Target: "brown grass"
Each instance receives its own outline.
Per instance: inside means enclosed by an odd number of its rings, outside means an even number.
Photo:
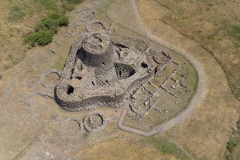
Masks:
[[[155,136],[153,140],[158,140],[170,142],[171,140],[177,146],[173,148],[185,148],[179,151],[183,152],[187,152],[200,158],[211,159],[220,159],[229,133],[237,115],[236,110],[237,103],[231,94],[224,74],[220,67],[211,56],[193,43],[188,41],[185,37],[179,37],[179,33],[169,29],[168,32],[160,30],[166,26],[161,23],[156,23],[156,17],[159,13],[163,15],[163,10],[151,1],[141,0],[140,3],[145,9],[140,7],[141,13],[152,32],[159,36],[168,40],[174,39],[175,44],[181,45],[191,51],[195,50],[194,56],[198,58],[204,64],[204,70],[208,76],[209,84],[209,89],[205,91],[206,98],[198,107],[192,116],[182,124],[172,129],[167,132],[169,139],[160,134]],[[0,123],[2,127],[0,131],[1,150],[0,159],[12,159],[17,156],[17,158],[23,155],[23,159],[33,159],[37,156],[35,150],[41,146],[52,149],[51,151],[58,151],[60,147],[67,147],[60,134],[55,133],[60,132],[57,128],[53,118],[56,114],[66,118],[73,117],[81,118],[88,112],[75,113],[71,113],[64,111],[52,100],[42,98],[38,96],[33,99],[32,111],[27,115],[34,116],[28,121],[24,118],[20,118],[14,122],[14,117],[8,112],[7,107],[9,103],[16,98],[20,98],[19,93],[27,94],[28,88],[24,85],[28,77],[36,74],[40,76],[35,67],[31,65],[16,81],[12,81],[22,70],[27,62],[27,58],[20,63],[14,69],[9,71],[0,82],[1,88],[0,95],[1,97],[7,93],[13,85],[13,89],[10,92],[10,96],[4,97],[1,109]],[[67,153],[70,157],[75,154],[76,159],[109,159],[177,159],[175,156],[163,153],[159,148],[163,148],[160,143],[156,144],[148,139],[144,142],[145,138],[125,131],[118,130],[116,123],[109,123],[107,129],[101,133],[85,135],[86,140],[81,137],[77,137],[73,147],[86,146],[76,151],[71,150]],[[49,63],[41,65],[44,71],[53,67],[62,68],[64,58],[68,52],[74,38],[65,39],[63,28],[55,38],[59,39],[64,45],[58,54],[54,55],[47,50],[47,47],[34,49],[30,52],[38,52],[49,58]],[[111,109],[107,108],[103,110],[107,114],[108,118],[113,115],[120,115],[120,110],[116,113]],[[7,31],[8,26],[14,26],[12,22],[8,22],[4,21],[6,24],[1,31],[4,30],[3,35],[8,36],[9,31]],[[119,32],[125,33],[129,36],[136,36],[116,25]],[[13,44],[19,45],[19,41],[16,39],[15,43],[7,43],[9,37],[4,42],[6,48]],[[51,138],[57,138],[59,144],[52,141],[44,141]],[[0,5],[6,8],[10,3],[8,0]],[[97,12],[102,19],[106,18],[104,12]],[[124,12],[120,12],[118,16],[123,16]],[[59,152],[59,156],[63,156],[64,152]],[[38,58],[34,58],[34,62],[38,62]],[[129,7],[128,1],[124,4]],[[123,20],[121,23],[130,23]],[[27,21],[25,24],[34,23]],[[103,2],[107,4],[111,0]],[[125,11],[123,6],[121,11]],[[79,29],[83,32],[83,27]],[[188,45],[182,43],[189,42]],[[44,145],[43,141],[48,144]],[[107,8],[103,7],[103,11]],[[0,14],[4,16],[8,14]],[[23,17],[22,21],[26,20]],[[198,50],[202,51],[200,54]],[[19,128],[20,125],[24,127]],[[114,139],[113,137],[119,137]]]
[[[153,160],[176,160],[175,156],[165,154],[165,155],[160,152],[158,152],[156,148],[152,145],[144,145],[135,140],[140,138],[127,136],[129,137],[127,138],[121,137],[111,140],[112,141],[103,142],[99,144],[91,146],[84,150],[79,153],[80,157],[81,157],[85,160],[106,160],[104,159],[119,160],[125,159],[132,160],[137,160],[135,159],[142,160],[150,159]]]
[[[41,19],[44,10],[42,6],[38,4],[37,4],[30,0],[16,1],[7,1],[1,0],[0,29],[0,64],[1,62],[0,69],[0,74],[1,74],[16,65],[21,61],[27,56],[29,52],[28,51],[27,46],[23,46],[23,42],[22,35],[33,30],[32,28],[36,23],[37,21]]]
[[[227,77],[230,86],[235,96],[240,100],[240,84],[239,80],[240,74],[240,50],[239,31],[233,30],[234,26],[240,26],[240,20],[239,16],[240,12],[239,8],[240,2],[238,1],[230,1],[226,0],[220,1],[194,1],[184,0],[179,2],[178,0],[162,1],[164,0],[155,0],[156,4],[162,5],[162,6],[169,10],[164,16],[158,17],[160,20],[176,29],[181,33],[195,40],[210,52],[216,58],[223,68]]]
[[[171,43],[176,46],[186,50],[190,54],[201,63],[208,80],[208,88],[205,92],[205,98],[198,106],[194,113],[183,124],[179,125],[168,131],[168,134],[182,145],[187,147],[196,157],[206,159],[221,159],[223,156],[223,152],[225,148],[225,144],[231,131],[231,129],[237,119],[237,113],[236,108],[239,103],[234,99],[228,86],[228,83],[224,73],[217,61],[211,56],[211,54],[202,49],[198,44],[183,36],[160,20],[162,11],[166,9],[153,0],[146,1],[142,0],[137,0],[138,4],[139,10],[144,21],[150,31],[157,36]]]

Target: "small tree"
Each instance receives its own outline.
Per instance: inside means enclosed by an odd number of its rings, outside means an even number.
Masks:
[[[38,34],[38,36],[37,41],[38,45],[43,46],[48,44],[52,42],[54,33],[52,32],[54,31],[48,30],[42,30],[44,31],[40,31]]]

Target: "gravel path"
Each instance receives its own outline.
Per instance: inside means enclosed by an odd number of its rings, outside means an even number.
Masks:
[[[168,129],[172,127],[178,123],[183,122],[199,104],[205,97],[204,91],[207,90],[208,86],[207,79],[205,73],[204,73],[202,64],[190,54],[183,49],[184,48],[179,48],[173,44],[168,43],[170,42],[165,41],[154,35],[150,32],[149,31],[145,25],[145,24],[141,17],[136,4],[134,0],[130,0],[132,6],[137,18],[140,25],[145,32],[148,37],[154,41],[162,45],[167,48],[172,50],[182,55],[187,59],[192,62],[193,66],[194,66],[198,73],[199,78],[198,85],[195,95],[189,104],[187,109],[174,118],[164,124],[161,125],[156,128],[156,132],[152,132],[152,134],[163,132]],[[148,132],[143,133],[138,130],[128,127],[122,125],[122,123],[126,114],[127,110],[128,109],[124,109],[120,119],[119,122],[119,127],[128,131],[134,132],[142,135],[149,136]]]
[[[126,130],[130,132],[132,132],[140,135],[147,136],[151,136],[157,133],[157,131],[158,130],[154,129],[148,132],[146,132],[133,128],[126,126],[125,126],[122,124],[127,112],[129,107],[130,102],[129,100],[125,103],[124,108],[120,117],[119,122],[118,120],[118,125],[121,129]]]

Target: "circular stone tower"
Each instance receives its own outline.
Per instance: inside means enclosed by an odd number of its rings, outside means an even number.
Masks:
[[[94,33],[88,36],[84,39],[83,40],[82,48],[79,50],[78,55],[78,56],[81,60],[86,66],[97,67],[109,66],[112,62],[114,54],[113,46],[111,42],[110,38],[107,34],[103,33]]]

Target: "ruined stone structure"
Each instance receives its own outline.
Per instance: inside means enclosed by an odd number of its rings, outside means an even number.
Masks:
[[[104,130],[107,124],[107,121],[105,116],[102,112],[96,111],[97,112],[89,113],[91,114],[85,116],[83,122],[85,129],[90,132],[101,132],[99,131]]]
[[[88,33],[80,40],[75,42],[72,47],[63,72],[55,89],[55,101],[63,108],[70,111],[79,111],[83,109],[89,109],[103,106],[114,107],[118,107],[122,106],[124,99],[128,97],[132,94],[144,83],[153,78],[157,70],[161,70],[161,65],[149,65],[146,56],[146,52],[140,51],[133,47],[129,47],[125,45],[113,43],[109,35],[105,33]],[[170,58],[166,56],[166,60]]]

